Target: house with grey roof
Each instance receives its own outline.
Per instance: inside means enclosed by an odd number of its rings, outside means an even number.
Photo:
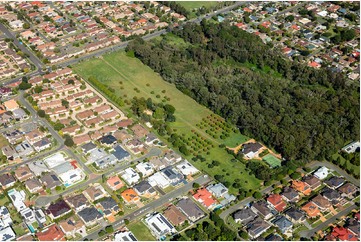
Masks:
[[[282,198],[283,198],[288,202],[294,202],[294,203],[299,201],[300,200],[300,196],[298,192],[292,188],[290,187],[285,187],[284,191],[281,194]]]
[[[254,220],[257,216],[257,214],[252,211],[251,208],[247,207],[246,207],[242,209],[237,211],[233,214],[233,219],[234,217],[235,222],[240,223],[244,225],[245,225]]]
[[[15,149],[17,153],[18,153],[20,157],[25,157],[30,155],[34,153],[35,152],[31,145],[30,145],[28,141],[27,142],[26,140],[21,143],[15,146]]]
[[[39,176],[43,173],[45,172],[49,172],[50,171],[44,162],[40,160],[36,161],[35,161],[28,163],[28,164],[29,169],[36,175],[34,176]]]
[[[187,216],[190,221],[194,222],[205,216],[205,214],[202,209],[199,208],[195,202],[188,198],[183,198],[178,202],[176,206]]]
[[[259,201],[252,204],[251,208],[255,213],[260,215],[264,217],[266,220],[272,217],[273,215],[270,208],[268,206],[266,202],[262,200],[263,201]]]
[[[228,193],[228,188],[227,188],[221,183],[216,183],[218,184],[209,185],[207,188],[208,191],[217,198],[221,198],[222,197],[226,194]]]
[[[336,189],[340,187],[340,186],[344,184],[345,180],[343,177],[340,177],[334,176],[332,177],[326,181],[324,182],[328,187],[332,189]]]
[[[14,177],[10,174],[9,173],[5,173],[5,174],[0,175],[0,183],[3,189],[6,189],[11,187],[15,185],[16,181]]]
[[[87,207],[77,213],[78,215],[87,227],[94,225],[99,222],[102,218],[103,217],[101,213],[95,208],[93,206],[91,207]]]
[[[40,140],[34,143],[33,146],[36,151],[39,152],[43,150],[47,149],[51,147],[51,141],[46,137],[45,137]]]
[[[107,216],[109,215],[118,213],[120,210],[120,209],[116,201],[111,197],[106,197],[102,199],[101,200],[98,204],[101,206],[103,213]]]
[[[247,231],[249,235],[253,240],[261,235],[271,227],[272,226],[261,218],[259,217],[252,222],[248,225]]]
[[[17,152],[16,153],[15,149],[8,145],[6,146],[5,146],[1,148],[2,154],[6,156],[8,160],[12,160],[18,158],[19,156]]]
[[[43,190],[41,182],[36,178],[32,178],[26,181],[25,182],[25,186],[31,194],[32,193],[37,193]]]
[[[46,174],[41,176],[40,181],[45,185],[47,189],[53,189],[57,186],[60,186],[62,184],[58,177],[52,172]]]
[[[162,172],[166,179],[168,179],[170,183],[174,186],[176,185],[184,178],[182,174],[181,174],[175,169],[171,166],[169,166],[165,168],[160,172]]]
[[[293,224],[293,223],[284,216],[283,215],[279,215],[271,222],[280,229],[282,233],[286,233],[292,230]]]
[[[65,163],[61,163],[61,164],[54,167],[52,169],[57,176],[59,176],[64,173],[70,170],[74,169],[73,166],[69,163],[71,162],[63,162]]]
[[[115,165],[118,161],[118,160],[113,154],[109,154],[109,155],[102,157],[102,158],[95,161],[96,166],[101,169],[105,169],[107,167],[111,165]]]
[[[257,142],[258,143],[250,143],[244,144],[242,148],[242,152],[247,158],[251,159],[255,157],[259,152],[262,147],[262,145],[261,144]]]
[[[141,196],[146,194],[151,195],[155,195],[156,193],[156,192],[152,186],[150,185],[148,181],[147,181],[144,180],[137,184],[133,187],[136,192]]]
[[[82,145],[81,148],[83,152],[83,153],[87,154],[93,150],[97,148],[97,147],[93,142],[89,142],[87,143]]]
[[[13,115],[13,117],[17,120],[23,120],[28,118],[29,117],[25,111],[21,108],[17,108],[19,109],[16,109],[12,111]]]
[[[332,203],[332,205],[337,205],[341,202],[343,198],[341,194],[338,190],[331,189],[327,187],[325,187],[322,191],[321,193],[323,197],[327,199],[328,201]]]
[[[284,213],[287,218],[293,223],[297,224],[302,223],[305,221],[306,217],[303,211],[299,210],[298,208],[292,207],[286,211]]]

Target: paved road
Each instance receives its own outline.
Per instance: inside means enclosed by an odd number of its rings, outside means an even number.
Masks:
[[[321,230],[326,227],[333,223],[339,218],[345,216],[351,212],[353,210],[359,208],[354,204],[349,207],[338,213],[324,222],[319,225],[313,229],[309,230],[306,230],[302,231],[299,233],[300,237],[307,238],[311,238],[317,231]]]
[[[186,193],[190,190],[192,189],[193,182],[194,183],[205,184],[209,182],[211,180],[207,177],[202,176],[197,179],[167,194],[137,210],[127,215],[121,217],[117,219],[117,221],[113,223],[110,224],[113,225],[115,231],[120,228],[123,224],[123,220],[126,219],[130,221],[141,217],[148,213],[155,211],[158,208],[162,206],[168,202],[172,199]],[[83,241],[85,238],[91,241],[95,241],[100,239],[98,235],[99,230],[106,228],[103,225],[102,227],[98,229],[92,233],[83,238]]]
[[[41,69],[43,67],[43,63],[29,50],[22,44],[20,44],[20,42],[16,37],[13,32],[8,29],[1,23],[0,24],[0,31],[1,31],[9,38],[13,39],[13,43],[24,53],[28,54],[31,61],[38,69]]]
[[[40,196],[36,199],[35,204],[38,207],[44,207],[56,200],[62,195],[69,194],[78,190],[80,190],[84,188],[93,183],[99,182],[101,180],[102,176],[108,176],[113,173],[116,173],[127,168],[133,163],[137,162],[149,157],[153,156],[157,156],[161,154],[161,150],[157,148],[152,148],[147,154],[141,157],[125,163],[120,163],[110,170],[102,174],[96,174],[92,173],[88,167],[84,164],[83,168],[86,167],[88,176],[92,176],[92,179],[90,179],[78,185],[75,185],[67,190],[56,195],[50,196]],[[77,157],[72,150],[66,148],[66,152],[68,152],[72,153]],[[83,164],[82,160],[77,163]]]

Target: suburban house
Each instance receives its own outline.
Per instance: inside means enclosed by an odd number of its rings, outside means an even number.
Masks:
[[[128,231],[123,231],[116,233],[114,236],[114,241],[138,241],[132,232]]]
[[[191,222],[195,222],[201,218],[205,216],[205,214],[197,205],[197,204],[190,199],[188,198],[184,198],[180,200],[176,205],[187,217]]]
[[[34,177],[33,173],[31,172],[28,166],[25,165],[23,166],[18,167],[15,171],[15,177],[21,182],[22,182],[26,180],[30,179]]]
[[[212,198],[212,194],[205,188],[202,188],[198,190],[197,191],[193,196],[193,198],[199,202],[205,207],[210,210],[212,210],[217,203],[217,201]]]
[[[284,216],[283,215],[279,215],[271,222],[280,229],[283,234],[284,232],[284,234],[292,230],[293,224],[293,223]]]
[[[311,200],[313,203],[317,205],[321,212],[329,211],[332,207],[332,205],[326,198],[319,194]]]
[[[287,205],[283,200],[281,195],[277,194],[272,194],[268,196],[267,200],[268,204],[269,204],[275,209],[279,212],[281,212],[285,209]]]
[[[146,136],[147,134],[148,136],[149,131],[139,124],[137,124],[132,127],[131,128],[131,129],[134,133],[137,138],[142,138]]]
[[[163,189],[169,186],[170,184],[169,180],[165,178],[162,172],[157,172],[148,178],[148,182],[154,187],[157,186]]]
[[[90,186],[82,193],[88,198],[89,201],[94,202],[96,200],[98,200],[106,196],[107,194],[103,187],[99,184],[94,184]]]
[[[124,200],[127,204],[135,203],[141,200],[140,199],[140,198],[135,191],[131,188],[130,188],[126,190],[121,193],[121,195]]]
[[[5,174],[0,175],[0,183],[2,187],[3,190],[7,189],[15,185],[16,181],[14,177],[10,174],[9,173],[5,173]]]
[[[67,198],[65,200],[69,205],[72,208],[76,211],[78,212],[79,211],[90,205],[87,198],[81,193]]]
[[[130,154],[124,149],[119,145],[118,144],[115,148],[114,146],[114,152],[113,150],[112,155],[114,155],[116,157],[118,161],[126,160],[130,158]]]
[[[178,226],[183,224],[187,219],[187,218],[177,207],[172,204],[173,205],[168,206],[164,212],[163,214],[174,226]]]
[[[304,182],[296,180],[293,180],[292,183],[292,187],[297,191],[307,196],[311,194],[312,191],[310,187]]]
[[[199,170],[197,169],[187,161],[184,161],[176,165],[177,168],[184,176],[193,175],[199,172]]]
[[[321,186],[321,181],[316,176],[312,175],[309,175],[302,178],[303,182],[304,182],[313,190],[315,190]]]
[[[37,232],[36,235],[39,241],[65,241],[65,235],[61,229],[55,224],[54,224],[39,232]]]
[[[353,196],[359,189],[353,184],[348,182],[348,183],[343,184],[343,185],[338,188],[338,191],[342,193],[340,194],[344,197],[346,197],[351,199],[355,196]]]
[[[338,190],[331,189],[327,187],[322,190],[322,196],[324,197],[335,206],[336,205],[337,205],[343,200],[343,196],[341,194]]]
[[[147,181],[144,180],[139,183],[133,186],[134,190],[139,194],[137,195],[143,196],[145,195],[152,196],[156,194],[156,192],[152,186],[150,185],[148,181]]]
[[[42,184],[46,186],[46,188],[50,189],[54,189],[56,186],[60,186],[62,184],[58,177],[52,172],[48,173],[47,173],[41,176],[40,180],[42,183]]]
[[[358,241],[358,239],[351,231],[346,228],[338,226],[336,227],[334,227],[331,233],[332,236],[337,239],[341,241]]]
[[[175,186],[183,179],[183,175],[177,172],[176,169],[171,166],[169,166],[161,170],[161,171],[166,179],[168,179],[170,183],[174,186]]]
[[[92,206],[93,207],[87,207],[77,213],[77,214],[87,227],[94,225],[100,221],[103,217],[103,216],[97,209]]]
[[[268,229],[272,226],[271,225],[259,217],[254,220],[254,221],[249,224],[247,231],[249,235],[252,239],[254,239],[258,237],[262,234]]]
[[[81,232],[86,231],[86,228],[84,224],[80,219],[76,220],[75,221],[74,217],[71,217],[59,222],[59,226],[68,238],[69,237],[75,237],[76,235],[76,233],[81,234]]]
[[[257,214],[253,212],[251,208],[250,207],[246,207],[242,209],[237,211],[233,214],[233,217],[236,223],[240,223],[244,225],[245,225],[254,220],[257,216]]]
[[[328,168],[324,167],[320,167],[314,174],[315,177],[321,180],[325,179],[328,176],[329,172]]]
[[[288,202],[292,202],[295,203],[299,201],[300,199],[300,197],[297,191],[290,187],[285,187],[282,193],[281,194],[282,198]]]
[[[125,182],[129,185],[131,185],[137,183],[140,179],[140,177],[138,173],[132,168],[129,168],[125,169],[123,174],[121,176]]]
[[[171,225],[171,224],[162,214],[158,213],[151,215],[147,215],[149,216],[145,218],[145,222],[151,231],[154,236],[158,239],[167,234],[176,232],[175,228]]]
[[[117,214],[120,210],[120,209],[116,201],[111,197],[105,197],[105,198],[101,200],[98,204],[105,216],[113,215]]]
[[[224,196],[224,195],[228,193],[228,189],[221,183],[216,183],[218,184],[209,185],[207,188],[208,191],[212,193],[216,198],[220,198]]]
[[[110,177],[107,181],[107,183],[108,187],[114,191],[118,190],[124,186],[124,184],[121,179],[117,176],[112,176],[114,177]]]
[[[24,183],[26,188],[27,188],[30,193],[38,193],[43,190],[43,188],[41,182],[36,178],[32,178],[30,179],[25,181],[25,183]]]
[[[345,180],[345,179],[341,177],[334,176],[332,177],[323,183],[327,184],[325,185],[332,189],[336,189],[340,187],[340,186],[344,184]]]
[[[255,213],[260,215],[264,217],[265,220],[267,220],[273,216],[273,215],[270,209],[265,201],[259,201],[257,202],[252,204],[251,208]]]
[[[252,159],[253,158],[257,155],[258,155],[260,150],[263,146],[259,143],[246,143],[248,144],[244,144],[242,148],[242,152],[248,159]]]
[[[304,213],[297,208],[293,207],[292,207],[286,211],[284,213],[287,218],[291,220],[291,222],[296,224],[303,223],[305,221],[306,217]]]
[[[84,143],[81,147],[82,151],[83,151],[83,153],[87,154],[91,152],[91,151],[96,149],[97,147],[94,143],[90,142],[85,144]]]
[[[154,170],[150,163],[148,162],[143,162],[145,163],[140,163],[136,165],[136,169],[141,173],[143,177],[147,177],[153,174]]]
[[[67,203],[64,200],[60,200],[54,203],[49,205],[46,211],[46,212],[51,219],[56,219],[72,211],[71,210],[71,209]]]
[[[354,141],[356,142],[353,142],[349,144],[342,148],[343,151],[347,153],[353,153],[357,151],[358,150],[360,150],[360,142],[358,141]]]
[[[304,212],[305,211],[308,216],[308,217],[313,218],[321,215],[320,210],[319,210],[317,205],[312,202],[309,202],[301,208]]]

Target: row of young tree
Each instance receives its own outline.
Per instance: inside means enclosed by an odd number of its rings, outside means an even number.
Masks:
[[[343,74],[333,72],[327,69],[315,70],[302,63],[285,59],[278,50],[273,49],[266,45],[256,36],[225,23],[218,24],[202,21],[200,25],[189,23],[185,25],[183,29],[174,30],[174,33],[185,41],[184,45],[174,44],[171,38],[164,38],[160,41],[145,42],[139,38],[127,45],[128,51],[133,51],[140,60],[160,74],[167,81],[175,84],[178,89],[238,126],[243,134],[262,140],[266,145],[274,148],[288,159],[298,159],[307,160],[328,158],[347,141],[359,139],[359,89],[353,86],[346,86]],[[267,74],[261,70],[269,70]]]

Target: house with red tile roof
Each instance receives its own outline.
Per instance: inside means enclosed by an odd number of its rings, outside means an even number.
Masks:
[[[344,241],[358,241],[358,238],[349,230],[343,227],[334,227],[332,233],[330,234],[339,240]]]
[[[63,231],[55,224],[54,224],[40,232],[36,233],[36,235],[39,241],[65,241],[65,235]]]
[[[311,62],[307,65],[309,66],[317,69],[321,67],[322,66],[318,63],[314,61],[312,62]]]
[[[126,190],[121,193],[121,195],[124,200],[127,204],[135,203],[139,201],[140,201],[140,197],[138,195],[134,190],[135,189],[130,188]]]
[[[279,212],[283,211],[286,207],[287,205],[283,200],[281,195],[277,194],[272,194],[267,198],[267,202],[275,209]]]
[[[200,188],[193,196],[194,200],[195,199],[208,209],[212,209],[217,203],[217,201],[216,200],[212,198],[212,194],[205,188]]]

